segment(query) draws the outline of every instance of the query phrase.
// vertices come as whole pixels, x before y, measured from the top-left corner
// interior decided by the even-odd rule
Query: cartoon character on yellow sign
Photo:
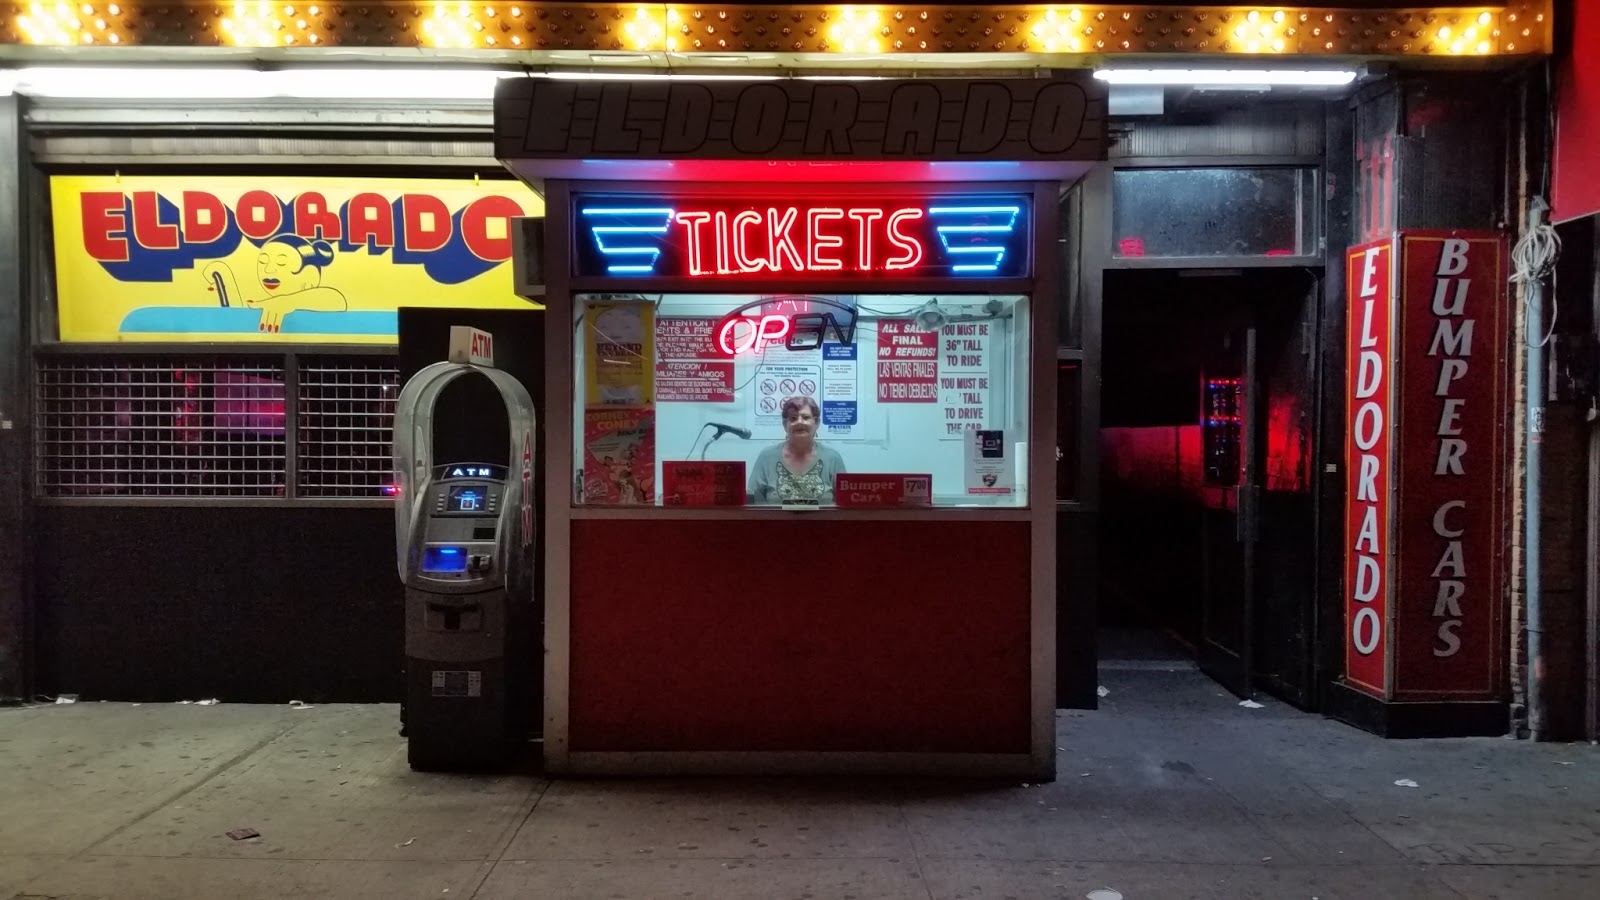
[[[543,214],[541,199],[520,182],[487,180],[229,176],[199,179],[164,176],[52,175],[51,184],[59,338],[63,341],[205,341],[394,343],[400,306],[495,308],[528,307],[512,283],[514,220]]]
[[[256,260],[257,283],[265,293],[248,298],[241,290],[232,270],[225,261],[214,261],[205,267],[202,273],[224,308],[241,302],[246,307],[262,309],[259,331],[275,333],[281,331],[284,315],[298,310],[343,311],[348,310],[348,300],[337,288],[322,286],[322,270],[334,261],[333,247],[328,241],[308,240],[297,235],[285,233],[275,236],[264,243]]]

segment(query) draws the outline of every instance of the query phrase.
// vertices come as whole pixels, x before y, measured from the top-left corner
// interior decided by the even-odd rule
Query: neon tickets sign
[[[1026,195],[963,195],[907,197],[861,195],[810,201],[759,201],[724,198],[581,194],[574,197],[575,276],[622,278],[681,277],[726,280],[813,276],[888,279],[913,277],[986,278],[1027,276],[1030,269],[1031,210]]]

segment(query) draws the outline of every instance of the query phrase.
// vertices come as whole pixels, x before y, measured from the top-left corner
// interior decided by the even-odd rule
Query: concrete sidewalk
[[[529,777],[454,777],[410,773],[393,706],[318,706],[302,710],[263,706],[96,703],[0,710],[0,898],[352,898],[651,898],[854,900],[954,898],[1081,898],[1106,887],[1126,898],[1600,898],[1600,751],[1587,745],[1539,745],[1502,739],[1390,743],[1277,704],[1248,710],[1195,671],[1105,671],[1106,699],[1100,712],[1059,716],[1060,779],[1044,785],[962,781],[831,779],[546,780]],[[253,827],[261,836],[236,842],[225,834]]]

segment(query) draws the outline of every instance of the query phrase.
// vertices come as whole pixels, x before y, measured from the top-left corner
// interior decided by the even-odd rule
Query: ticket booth
[[[824,82],[506,80],[496,96],[497,151],[505,165],[545,194],[544,231],[531,242],[547,308],[545,757],[549,771],[567,773],[860,771],[1054,777],[1055,753],[1057,208],[1060,193],[1104,154],[1104,97],[1089,78],[1073,72],[1045,79]]]

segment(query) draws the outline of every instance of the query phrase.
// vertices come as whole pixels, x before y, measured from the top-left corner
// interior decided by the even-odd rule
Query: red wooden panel
[[[1600,4],[1587,0],[1573,4],[1572,47],[1561,67],[1557,101],[1557,124],[1554,150],[1551,221],[1560,222],[1600,212],[1600,166],[1595,165],[1600,144]]]
[[[1030,727],[1030,525],[1025,522],[845,522],[808,519],[802,514],[789,519],[705,521],[584,520],[572,523],[570,744],[572,751],[816,751],[1029,752]]]

